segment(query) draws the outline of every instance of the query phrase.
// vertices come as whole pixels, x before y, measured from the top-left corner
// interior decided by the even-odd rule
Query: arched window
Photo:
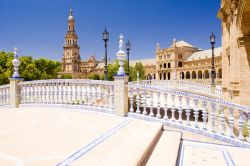
[[[188,70],[186,73],[186,79],[190,79],[190,72]]]
[[[182,61],[178,62],[178,67],[182,67],[182,62],[180,62]]]
[[[166,68],[166,63],[164,63],[164,68]]]
[[[168,80],[170,80],[170,71],[168,74]]]
[[[204,71],[205,79],[208,79],[209,77],[209,71],[207,70]]]
[[[222,78],[222,69],[221,67],[218,71],[218,78]]]
[[[180,79],[184,79],[185,75],[184,76],[184,72],[180,72]]]
[[[168,68],[171,68],[171,63],[168,63]]]
[[[164,80],[166,80],[166,73],[164,73]]]
[[[160,73],[160,80],[162,80],[162,73]]]
[[[202,79],[202,71],[200,69],[198,72],[198,79]]]
[[[196,79],[196,72],[194,71],[192,71],[192,79]]]

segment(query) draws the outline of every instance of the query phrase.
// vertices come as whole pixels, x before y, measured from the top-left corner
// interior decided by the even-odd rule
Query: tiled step
[[[169,131],[164,131],[158,142],[153,150],[153,151],[146,165],[149,166],[167,166],[165,165],[171,166],[175,166],[177,161],[180,143],[181,141],[181,133],[177,132]]]
[[[160,134],[162,130],[162,124],[157,123],[153,123],[137,120],[133,120],[126,125],[126,126],[104,141],[97,146],[86,154],[75,161],[69,165],[76,166],[82,165],[101,166],[128,166],[141,165],[147,155],[149,150],[154,143],[157,138]]]

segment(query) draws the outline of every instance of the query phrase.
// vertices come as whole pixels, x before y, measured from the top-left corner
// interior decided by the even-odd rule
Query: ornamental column
[[[119,61],[119,69],[116,76],[114,76],[114,107],[116,114],[122,116],[126,116],[128,111],[128,81],[129,77],[125,75],[125,74],[123,66],[125,57],[125,52],[123,51],[123,47],[124,39],[122,35],[120,35],[119,48],[119,50],[116,55]]]
[[[17,48],[15,48],[14,51],[14,61],[13,59],[12,63],[14,67],[14,72],[11,78],[9,78],[10,82],[10,105],[11,107],[18,108],[21,101],[20,100],[20,86],[19,88],[18,83],[22,81],[23,80],[20,76],[19,73],[19,69],[20,61],[18,59]]]

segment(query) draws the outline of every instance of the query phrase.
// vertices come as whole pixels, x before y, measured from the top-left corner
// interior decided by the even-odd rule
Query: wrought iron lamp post
[[[128,65],[128,71],[127,75],[129,76],[130,69],[129,62],[129,55],[131,47],[131,44],[129,40],[128,40],[126,44],[127,55]]]
[[[107,43],[109,39],[109,34],[107,30],[106,31],[106,27],[105,26],[105,31],[103,33],[103,38],[105,45],[104,43],[105,49],[105,59],[104,74],[104,80],[108,80],[108,76],[107,61]]]
[[[215,87],[215,73],[214,58],[214,51],[215,37],[214,33],[212,33],[210,37],[210,42],[212,46],[212,60],[211,64],[212,62],[211,69],[211,76],[212,80],[211,85],[213,87]]]

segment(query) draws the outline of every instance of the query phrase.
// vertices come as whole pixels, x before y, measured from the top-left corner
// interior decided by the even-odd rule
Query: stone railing
[[[238,146],[250,147],[250,139],[247,132],[250,132],[250,109],[249,107],[227,102],[221,99],[208,97],[181,91],[176,89],[170,89],[152,85],[129,83],[129,98],[130,106],[128,116],[152,121],[159,121],[166,125],[175,127],[190,131],[214,138],[229,142]]]
[[[222,90],[220,86],[216,86],[214,90],[212,89],[210,85],[208,85],[192,82],[180,80],[147,80],[145,81],[140,81],[141,84],[149,84],[161,87],[168,88],[176,89],[181,90],[188,92],[196,93],[204,95],[213,96],[213,97],[222,98]]]
[[[54,80],[48,80],[30,81],[17,83],[20,89],[20,99],[21,105],[33,105],[35,104],[40,106],[43,105],[69,105],[77,107],[83,107],[86,109],[95,109],[99,110],[102,109],[112,111],[114,110],[114,83],[110,81],[101,81],[77,79],[58,79]]]
[[[6,106],[10,105],[10,86],[9,84],[7,85],[1,85],[0,88],[0,106]]]

